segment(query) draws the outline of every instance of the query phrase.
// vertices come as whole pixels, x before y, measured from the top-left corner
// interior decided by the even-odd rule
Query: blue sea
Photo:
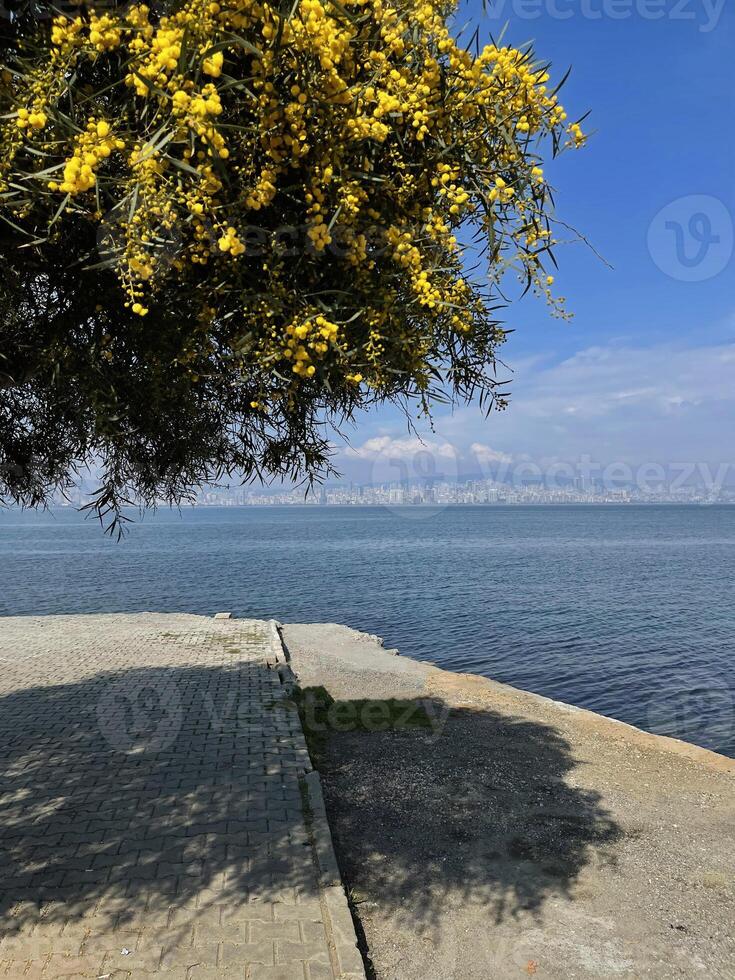
[[[383,636],[387,645],[452,670],[477,673],[735,756],[735,508],[723,506],[455,506],[425,513],[420,507],[271,507],[167,509],[134,521],[122,542],[104,536],[98,523],[68,508],[45,514],[0,510],[0,616],[154,610],[211,614],[225,609],[244,617],[273,617],[286,622],[334,621]]]

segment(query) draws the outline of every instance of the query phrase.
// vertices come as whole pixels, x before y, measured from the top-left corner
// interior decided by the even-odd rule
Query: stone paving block
[[[218,958],[218,943],[204,943],[196,945],[170,947],[163,950],[161,961],[161,967],[166,969],[181,966],[187,967],[196,965],[213,966],[217,964]]]
[[[235,965],[226,967],[221,965],[216,967],[190,967],[187,974],[187,980],[246,980],[249,976],[247,965]]]
[[[276,963],[310,962],[323,963],[329,966],[329,956],[327,944],[322,936],[321,941],[310,943],[285,941],[276,943]]]
[[[277,922],[306,920],[322,922],[322,910],[318,898],[308,898],[293,904],[280,902],[273,905],[274,917]]]
[[[109,950],[105,955],[105,972],[112,972],[116,970],[132,971],[133,970],[155,972],[159,967],[163,950],[161,946],[140,946],[133,951],[122,945]]]
[[[48,979],[99,976],[188,980],[238,977],[244,980],[310,980],[331,976],[327,936],[336,941],[342,969],[354,968],[354,934],[349,936],[343,908],[322,903],[303,816],[299,778],[310,765],[297,712],[271,708],[284,694],[277,672],[266,665],[274,661],[269,623],[177,615],[5,618],[0,636],[0,785],[0,976]]]
[[[257,942],[267,940],[290,940],[295,942],[299,941],[300,936],[298,922],[265,922],[254,920],[250,924],[250,931],[251,941]]]
[[[218,905],[211,907],[201,907],[195,910],[179,909],[173,909],[169,911],[167,924],[174,929],[180,929],[215,930],[220,926],[221,916],[221,909]]]
[[[137,932],[99,930],[97,933],[92,933],[83,940],[82,950],[87,956],[99,951],[103,952],[116,951],[126,948],[134,952],[141,947],[141,934]]]
[[[227,904],[222,906],[222,923],[242,921],[255,921],[268,922],[273,920],[273,913],[274,903],[266,901],[260,901],[256,902],[248,902]]]
[[[60,953],[55,953],[46,961],[45,974],[50,977],[58,978],[75,977],[97,977],[101,975],[104,955],[84,956],[66,956]]]
[[[330,965],[326,965],[322,963],[313,962],[306,964],[306,973],[308,980],[333,980],[334,974]]]
[[[301,942],[314,944],[315,943],[325,944],[327,940],[325,928],[322,921],[316,921],[300,920],[299,925]]]
[[[38,938],[21,933],[11,936],[7,936],[0,943],[0,959],[9,958],[41,959],[54,952],[70,956],[78,955],[82,945],[82,938],[63,941],[58,938]]]
[[[252,967],[249,974],[249,980],[305,980],[304,965],[296,963],[271,966],[258,965]]]
[[[219,962],[226,967],[233,967],[245,964],[273,964],[275,960],[274,943],[266,941],[261,942],[250,942],[243,944],[224,943],[221,947],[221,957]]]
[[[207,941],[221,943],[239,944],[249,942],[249,931],[248,922],[240,921],[227,924],[211,926],[205,925],[198,925],[194,927],[194,944]]]
[[[187,968],[182,967],[168,970],[157,970],[153,972],[134,970],[128,973],[114,972],[110,975],[111,980],[188,980],[189,972]]]
[[[13,978],[22,977],[22,980],[43,980],[46,964],[46,960],[40,961],[17,962],[9,964],[7,971],[4,976]],[[47,971],[44,976],[49,977],[50,975]]]

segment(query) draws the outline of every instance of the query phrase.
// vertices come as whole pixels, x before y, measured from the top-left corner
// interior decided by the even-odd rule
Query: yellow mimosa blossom
[[[205,385],[208,357],[218,350],[259,395],[246,403],[262,420],[274,405],[292,406],[299,387],[352,400],[406,393],[428,400],[437,366],[453,364],[465,390],[490,382],[482,373],[505,334],[494,317],[495,286],[509,270],[560,313],[545,260],[555,243],[542,149],[582,146],[587,138],[578,123],[569,123],[546,69],[529,50],[491,44],[474,53],[453,38],[449,26],[453,4],[436,0],[297,0],[287,8],[262,0],[175,0],[159,9],[139,3],[58,16],[24,59],[12,54],[0,87],[0,190],[14,189],[0,201],[2,214],[37,242],[43,231],[58,241],[68,228],[85,229],[88,251],[100,226],[104,265],[120,284],[120,302],[152,330],[156,314],[179,301],[197,312],[197,334],[169,356]],[[483,288],[463,266],[465,227],[487,240],[489,289]]]

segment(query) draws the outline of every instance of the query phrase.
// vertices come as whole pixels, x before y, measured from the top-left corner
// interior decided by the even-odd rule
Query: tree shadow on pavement
[[[154,968],[171,943],[215,942],[229,918],[245,927],[259,901],[318,901],[311,850],[303,818],[300,777],[310,762],[300,750],[300,721],[293,702],[282,699],[277,672],[245,660],[230,666],[184,666],[128,669],[97,674],[74,683],[41,685],[6,693],[0,700],[0,962],[6,962],[15,941],[24,960],[46,946],[76,955],[120,953],[122,938],[131,958],[104,971]],[[440,734],[424,725],[380,731],[350,730],[325,738],[322,762],[329,815],[347,885],[357,900],[362,889],[418,926],[439,923],[448,897],[484,907],[498,922],[523,910],[538,910],[549,897],[568,894],[583,867],[592,860],[611,860],[609,849],[621,833],[595,794],[566,781],[576,764],[564,739],[551,727],[488,711],[453,710]],[[434,701],[430,716],[441,718],[449,709]],[[375,707],[361,700],[357,714],[371,710]]]
[[[197,923],[210,932],[216,949],[216,930],[232,915],[234,942],[237,922],[257,918],[257,902],[318,900],[313,863],[302,812],[300,776],[308,765],[297,714],[290,702],[280,700],[281,684],[276,672],[244,660],[231,666],[191,666],[131,669],[97,674],[75,683],[40,685],[4,694],[0,706],[0,965],[15,951],[23,959],[46,948],[77,956],[89,946],[105,951],[105,930],[115,930],[114,948],[128,947],[129,958],[120,963],[121,970],[142,968],[136,959],[136,940],[146,928],[160,925],[160,943],[188,942]],[[161,943],[144,967],[152,969]],[[260,918],[272,919],[270,905]]]
[[[457,910],[479,905],[496,924],[522,913],[538,915],[547,899],[570,895],[583,868],[590,863],[614,865],[613,846],[623,833],[604,806],[598,793],[578,786],[568,778],[577,765],[567,741],[551,726],[486,709],[451,708],[434,699],[430,714],[447,719],[440,732],[404,731],[330,733],[320,762],[329,817],[345,882],[359,911],[361,901],[379,904],[382,915],[397,915],[414,928],[429,930],[440,923],[450,904]]]

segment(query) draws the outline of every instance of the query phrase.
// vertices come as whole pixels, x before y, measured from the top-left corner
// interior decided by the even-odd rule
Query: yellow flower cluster
[[[253,189],[246,194],[245,199],[246,206],[252,210],[257,211],[269,205],[274,198],[277,192],[275,181],[277,179],[275,169],[267,168],[262,171],[258,180]]]
[[[578,122],[569,126],[569,133],[576,147],[584,146],[587,138]]]
[[[23,106],[17,110],[17,123],[18,128],[23,129],[28,127],[39,130],[44,128],[48,120],[46,114],[42,110],[30,111]]]
[[[51,39],[52,43],[51,52],[52,58],[59,60],[70,55],[73,49],[83,43],[88,26],[86,21],[80,17],[70,20],[63,15],[55,18],[51,32]]]
[[[164,18],[159,29],[151,33],[149,39],[138,38],[141,57],[126,75],[126,83],[134,88],[137,94],[145,99],[156,86],[165,88],[178,64],[184,32],[183,27],[168,27],[168,20]]]
[[[122,33],[122,26],[119,20],[114,16],[106,15],[99,17],[93,12],[90,19],[89,34],[89,42],[101,53],[114,50],[120,45]]]
[[[64,166],[62,182],[50,181],[48,186],[52,190],[75,195],[91,189],[96,183],[96,169],[101,162],[109,157],[114,150],[122,150],[125,146],[125,142],[112,134],[110,124],[104,120],[97,121],[93,118],[87,122],[86,130],[75,141],[74,152]]]
[[[202,71],[206,74],[214,78],[218,78],[221,74],[224,61],[224,56],[222,51],[217,51],[202,60]]]
[[[242,242],[238,238],[235,227],[228,227],[225,232],[219,240],[218,245],[221,252],[228,253],[232,256],[235,257],[244,253],[246,249]]]
[[[509,268],[554,305],[544,262],[555,241],[549,227],[550,198],[539,149],[545,137],[556,146],[582,146],[586,138],[548,87],[549,75],[528,50],[490,44],[475,55],[453,40],[447,25],[452,5],[436,0],[297,0],[287,8],[262,0],[173,0],[164,17],[140,2],[109,12],[57,17],[49,35],[40,35],[30,70],[14,64],[0,98],[5,117],[0,164],[0,184],[36,188],[28,198],[15,191],[1,206],[16,225],[32,213],[36,229],[47,218],[51,235],[63,235],[67,213],[95,223],[115,214],[117,271],[126,307],[142,317],[172,298],[197,304],[203,331],[225,330],[239,370],[259,373],[258,412],[306,381],[332,391],[364,385],[385,396],[398,389],[427,392],[433,365],[464,358],[470,378],[503,337],[491,314],[493,303],[466,277],[458,231],[465,223],[492,239],[490,281],[499,281]],[[59,217],[54,193],[69,195]]]
[[[210,156],[214,154],[223,159],[227,158],[229,154],[224,137],[209,118],[221,115],[222,106],[219,94],[213,83],[208,83],[199,91],[188,92],[184,89],[176,89],[171,96],[173,110],[172,114],[198,136]]]
[[[339,326],[318,313],[309,318],[295,320],[287,326],[285,339],[282,350],[283,357],[292,363],[293,374],[310,378],[317,372],[313,361],[322,359],[330,350],[338,345]]]

